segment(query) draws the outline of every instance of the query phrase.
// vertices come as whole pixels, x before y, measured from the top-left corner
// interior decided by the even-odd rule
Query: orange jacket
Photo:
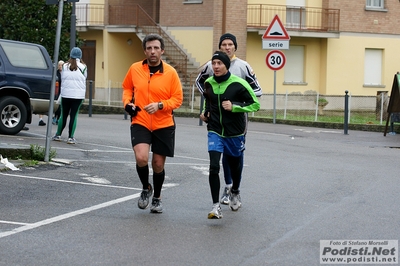
[[[168,64],[162,61],[162,68],[151,76],[147,62],[147,60],[145,60],[132,64],[127,73],[122,84],[123,90],[122,100],[124,108],[131,100],[134,95],[134,104],[142,109],[132,120],[132,124],[139,124],[144,126],[151,131],[175,125],[174,124],[172,110],[179,108],[183,100],[182,86],[178,75],[175,69]],[[153,114],[149,114],[144,110],[144,106],[154,102],[161,102],[163,103],[163,109],[157,111]]]

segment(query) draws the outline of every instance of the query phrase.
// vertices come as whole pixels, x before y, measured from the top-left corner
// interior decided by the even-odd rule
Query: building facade
[[[141,40],[145,34],[155,32],[170,40],[164,59],[176,66],[186,90],[192,90],[193,80],[200,67],[210,59],[213,51],[218,49],[219,36],[227,31],[237,36],[238,45],[237,56],[249,62],[255,71],[265,94],[273,93],[274,71],[266,66],[266,55],[270,50],[262,49],[262,37],[274,16],[278,15],[290,36],[289,49],[282,50],[286,58],[286,65],[280,70],[276,71],[276,93],[298,94],[317,93],[327,95],[343,95],[346,90],[353,95],[373,96],[382,91],[390,92],[394,74],[400,70],[400,29],[396,27],[400,12],[400,2],[396,0],[338,0],[334,1],[324,0],[170,0],[81,0],[76,5],[77,27],[80,37],[86,41],[83,48],[84,59],[93,70],[92,77],[97,95],[110,94],[111,88],[119,88],[129,66],[134,62],[144,58]]]

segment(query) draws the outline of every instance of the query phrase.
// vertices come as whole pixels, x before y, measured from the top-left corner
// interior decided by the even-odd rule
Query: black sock
[[[149,183],[149,169],[148,165],[141,167],[140,168],[137,164],[136,167],[136,169],[139,176],[140,180],[142,184],[142,189],[148,189]]]
[[[162,172],[158,173],[153,172],[153,176],[154,190],[154,197],[156,198],[160,198],[162,186],[164,182],[165,178],[165,171],[163,170]]]
[[[232,189],[231,192],[231,193],[235,194],[239,194],[240,192],[240,190],[236,190]]]

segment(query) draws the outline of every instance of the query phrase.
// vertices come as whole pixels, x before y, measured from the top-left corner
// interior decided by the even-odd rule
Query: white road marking
[[[34,223],[25,225],[14,229],[10,231],[1,232],[0,234],[0,238],[3,238],[11,235],[30,230],[46,225],[50,224],[70,218],[76,216],[90,212],[96,210],[107,207],[133,199],[139,197],[140,193],[137,193],[132,195],[124,197],[103,203],[68,213],[64,214],[51,218],[47,219]]]
[[[164,187],[166,188],[178,186],[180,184],[174,183],[164,183],[163,186]]]
[[[140,197],[140,192],[135,194],[110,201],[89,207],[64,214],[37,222],[33,223],[23,223],[8,221],[0,221],[0,223],[4,223],[18,225],[23,225],[10,231],[0,232],[0,239],[9,236],[26,231],[67,219],[96,210],[134,199]],[[91,177],[88,175],[81,175],[90,182],[98,182],[96,183],[90,183],[74,181],[40,177],[12,174],[4,173],[0,173],[0,175],[47,181],[93,186],[115,188],[141,191],[141,188],[137,188],[118,186],[107,184],[102,184],[109,180],[96,177]],[[85,143],[90,145],[116,149],[115,151],[94,149],[90,150],[77,148],[57,147],[57,149],[73,150],[89,152],[120,153],[128,152],[132,153],[132,149],[97,144]],[[133,157],[131,161],[115,161],[93,160],[78,160],[60,159],[56,158],[55,162],[70,164],[75,161],[81,161],[109,163],[121,163],[126,164],[135,163]],[[165,164],[178,165],[189,165],[193,166],[197,165],[201,168],[209,164],[205,163],[167,163]],[[208,162],[209,159],[180,156],[176,156],[174,157]],[[180,185],[176,183],[163,183],[163,189],[174,187]]]
[[[93,183],[100,184],[111,184],[111,182],[104,178],[94,177],[84,177],[83,179]]]
[[[209,167],[207,166],[191,166],[190,168],[194,169],[195,170],[199,171],[204,175],[208,176],[209,174]]]
[[[270,135],[275,136],[281,136],[290,137],[291,135],[279,133],[264,132],[256,131],[249,130],[248,129],[247,134],[251,133],[258,134]]]
[[[307,133],[328,133],[339,134],[343,134],[343,132],[342,132],[338,130],[339,131],[327,130],[314,130],[298,129],[293,129],[295,130]]]
[[[41,226],[53,223],[86,213],[103,208],[107,207],[130,200],[140,197],[140,192],[132,195],[124,197],[110,201],[90,207],[64,214],[58,216],[34,223],[21,223],[8,221],[4,221],[0,220],[0,223],[3,223],[19,225],[24,225],[10,231],[0,232],[0,238],[6,237],[15,234],[40,227]],[[117,186],[98,184],[80,182],[38,177],[33,177],[21,175],[2,173],[0,175],[9,176],[19,177],[31,179],[44,180],[49,181],[69,183],[76,184],[98,186],[105,187],[120,188],[134,190],[143,190],[140,188],[136,188]],[[168,188],[177,186],[180,184],[174,183],[164,183],[162,188]]]
[[[0,173],[0,175],[18,177],[30,179],[41,180],[57,182],[66,183],[76,184],[92,186],[96,186],[114,188],[118,188],[132,190],[143,190],[140,188],[127,187],[110,185],[100,184],[88,183],[75,181],[65,180],[48,178],[38,177],[33,177],[29,176],[21,175],[14,174]]]
[[[22,225],[27,225],[30,223],[24,223],[18,222],[8,221],[0,220],[0,223],[7,224]]]

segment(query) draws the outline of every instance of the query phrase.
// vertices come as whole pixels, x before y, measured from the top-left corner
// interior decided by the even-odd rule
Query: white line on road
[[[25,225],[14,229],[10,231],[7,231],[0,233],[0,238],[2,238],[25,231],[34,229],[44,225],[50,224],[63,220],[86,213],[103,208],[108,207],[112,205],[120,203],[139,197],[140,193],[137,193],[132,195],[124,197],[107,202],[90,207],[75,211],[61,215],[41,221],[34,223]]]
[[[0,238],[6,237],[14,234],[37,228],[41,226],[53,223],[96,210],[120,203],[139,197],[140,193],[135,194],[117,199],[90,207],[68,213],[34,223],[30,224],[26,223],[6,222],[11,224],[19,224],[24,226],[22,226],[14,229],[10,231],[7,231],[0,233]],[[23,178],[43,180],[50,181],[70,183],[85,185],[108,187],[118,188],[131,189],[141,190],[142,189],[135,188],[116,186],[98,184],[94,184],[81,182],[62,180],[53,179],[47,178],[34,177],[12,174],[0,173],[1,175],[8,176],[23,177]],[[174,183],[168,184],[168,183],[163,185],[163,187],[172,187],[179,185]]]
[[[4,224],[8,224],[21,225],[27,225],[30,223],[24,223],[18,222],[8,221],[0,220],[0,223]]]
[[[12,174],[0,173],[0,175],[18,177],[30,179],[41,180],[57,182],[67,183],[84,185],[95,186],[106,187],[113,188],[117,188],[133,190],[143,190],[140,188],[126,187],[120,186],[108,185],[102,184],[98,184],[82,182],[65,180],[48,178],[39,177],[35,177],[22,175]]]

